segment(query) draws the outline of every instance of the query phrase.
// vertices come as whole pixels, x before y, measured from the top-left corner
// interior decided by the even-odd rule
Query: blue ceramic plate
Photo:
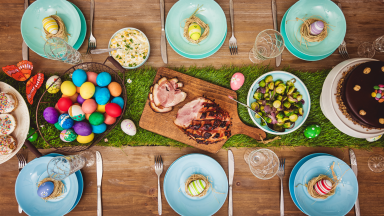
[[[225,172],[219,163],[210,157],[202,154],[189,154],[179,158],[175,161],[172,164],[168,169],[165,176],[163,186],[166,199],[170,206],[179,214],[185,216],[206,216],[215,214],[222,206],[226,200],[228,191],[228,180]],[[201,174],[205,176],[208,176],[212,183],[214,190],[210,189],[205,196],[200,198],[188,196],[185,191],[185,181],[193,174]]]
[[[213,0],[178,0],[173,6],[168,13],[166,21],[165,29],[168,41],[178,50],[183,53],[190,55],[202,55],[212,51],[217,47],[218,47],[227,31],[227,22],[223,9]],[[197,15],[202,21],[209,25],[210,31],[207,38],[198,44],[192,44],[183,36],[185,20],[191,16],[194,13],[198,6],[201,6],[201,11]]]
[[[308,61],[316,61],[321,60],[331,55],[335,50],[331,52],[328,54],[321,56],[311,56],[304,54],[300,52],[296,49],[293,46],[289,41],[286,34],[285,29],[286,17],[288,13],[289,9],[288,9],[283,18],[281,22],[281,26],[280,30],[285,42],[285,46],[290,53],[300,59]]]
[[[335,216],[346,215],[353,207],[358,195],[358,184],[356,176],[348,165],[344,161],[332,156],[318,156],[309,160],[303,164],[297,173],[294,182],[294,194],[301,209],[309,215],[314,216]],[[333,162],[335,162],[335,168],[334,170],[338,178],[342,177],[334,195],[324,200],[312,198],[307,192],[307,188],[303,185],[313,178],[321,174],[325,174],[332,178],[332,176],[330,168]]]
[[[70,186],[68,194],[61,200],[57,202],[44,201],[37,194],[37,185],[39,177],[47,170],[47,166],[48,162],[53,158],[51,157],[41,157],[34,160],[30,162],[22,169],[17,178],[15,186],[15,193],[17,201],[25,213],[29,215],[50,216],[59,215],[63,215],[69,212],[69,211],[73,206],[76,200],[79,191],[78,188],[78,181],[76,175],[72,175],[67,178]]]
[[[87,25],[86,20],[82,12],[76,5],[71,2],[70,2],[74,7],[78,13],[81,21],[81,29],[80,34],[78,39],[73,47],[74,49],[78,50],[82,45],[85,39],[87,31]]]
[[[294,78],[296,78],[295,87],[300,93],[304,101],[303,108],[304,113],[303,116],[299,116],[297,121],[295,122],[295,126],[291,129],[285,129],[285,132],[277,132],[273,131],[266,126],[260,126],[261,119],[254,116],[255,115],[252,111],[248,110],[248,112],[253,122],[260,128],[266,132],[271,134],[282,135],[290,133],[298,129],[304,123],[308,116],[310,109],[311,104],[309,92],[304,84],[299,78],[292,74],[287,72],[281,71],[272,71],[261,76],[253,83],[248,93],[247,100],[247,105],[251,107],[251,103],[256,101],[253,96],[256,91],[259,87],[259,82],[269,75],[272,75],[274,81],[281,80],[285,82]]]
[[[313,154],[307,155],[307,156],[303,158],[296,164],[291,172],[289,179],[289,189],[291,197],[296,206],[304,213],[305,213],[299,205],[298,205],[296,197],[294,195],[294,180],[298,171],[302,165],[310,159],[314,158],[315,157],[324,155],[333,156],[325,153],[315,153]]]
[[[296,49],[304,54],[312,56],[322,56],[329,53],[334,51],[342,42],[345,36],[346,32],[346,21],[344,16],[340,8],[333,2],[329,0],[300,0],[290,8],[286,18],[287,22],[285,27],[285,31],[289,41]],[[296,18],[312,17],[310,16],[315,16],[324,20],[329,24],[332,30],[328,29],[328,35],[323,41],[319,42],[315,42],[307,43],[307,47],[304,42],[300,44],[301,35],[298,31],[303,23],[302,21],[296,21]]]
[[[27,9],[24,14],[22,18],[21,25],[21,30],[22,36],[28,47],[41,56],[45,56],[44,49],[45,39],[44,41],[45,35],[43,28],[42,21],[45,17],[56,14],[61,17],[66,26],[68,33],[72,35],[68,39],[68,44],[74,46],[78,39],[80,34],[81,28],[81,23],[79,14],[73,6],[68,2],[64,0],[38,0],[31,4]]]

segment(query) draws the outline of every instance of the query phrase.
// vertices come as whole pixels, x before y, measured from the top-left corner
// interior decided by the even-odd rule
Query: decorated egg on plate
[[[324,27],[324,23],[321,21],[317,21],[313,23],[310,26],[310,34],[313,35],[318,35],[323,31]]]
[[[44,119],[49,123],[52,124],[56,124],[54,123],[58,122],[59,115],[60,115],[58,111],[53,107],[48,107],[44,110],[43,115]]]
[[[314,188],[316,192],[320,195],[324,195],[329,193],[332,188],[333,185],[332,184],[329,180],[325,179],[323,179],[319,181],[315,184]]]
[[[108,103],[105,108],[106,112],[109,116],[115,117],[119,117],[121,115],[122,111],[121,107],[117,104],[113,103]]]
[[[38,187],[37,193],[39,197],[44,198],[45,198],[51,195],[54,189],[54,183],[52,181],[48,181],[43,183]]]
[[[235,91],[241,88],[244,83],[244,81],[245,79],[243,74],[238,72],[239,73],[236,73],[232,76],[230,84],[232,90],[236,90]]]
[[[54,94],[60,91],[61,86],[62,82],[60,78],[58,77],[60,76],[55,75],[51,76],[47,81],[46,84],[46,88],[49,93]]]
[[[122,91],[122,87],[116,82],[111,82],[108,86],[108,91],[109,89],[110,93],[113,97],[117,97],[121,95]]]
[[[61,114],[58,120],[59,124],[63,129],[67,129],[71,128],[74,124],[74,120],[69,116],[71,115],[64,113],[66,114]]]
[[[60,139],[65,142],[73,142],[75,139],[76,141],[77,135],[73,129],[67,129],[62,131],[61,131],[60,135]]]
[[[80,87],[81,87],[83,83],[87,81],[87,76],[86,72],[82,69],[76,69],[72,74],[72,80],[75,86]]]
[[[80,89],[80,94],[82,98],[87,99],[92,98],[92,97],[95,93],[95,87],[93,83],[89,82],[84,82],[86,83],[83,83]]]
[[[85,144],[91,142],[94,138],[94,133],[91,133],[91,134],[87,136],[83,136],[79,135],[77,137],[77,141],[80,143]]]
[[[196,23],[191,23],[189,26],[188,30],[189,36],[192,40],[198,40],[201,36],[201,27]]]
[[[99,74],[98,75],[96,79],[96,82],[98,86],[103,87],[104,87],[108,86],[111,82],[112,78],[110,74],[107,72],[103,72]]]
[[[76,86],[72,83],[74,82],[68,81],[64,81],[61,85],[61,92],[65,95],[69,96],[73,96],[76,92]]]
[[[87,74],[87,81],[93,83],[96,87],[97,83],[96,81],[98,74],[94,72],[86,72]]]
[[[121,97],[116,97],[112,99],[111,102],[111,103],[115,103],[119,105],[121,108],[122,110],[124,106],[124,99]]]
[[[83,104],[86,99],[82,98],[81,95],[78,95],[77,97],[77,101],[79,104]]]
[[[95,126],[102,124],[104,121],[104,116],[103,114],[98,112],[95,112],[91,114],[89,118],[89,123],[92,125],[97,125]]]
[[[51,17],[46,17],[42,20],[43,28],[50,33],[55,35],[56,34],[58,33],[59,27],[56,21],[56,20]]]
[[[106,113],[105,108],[108,103],[104,105],[99,105],[97,106],[97,110],[96,111],[101,113],[105,113],[105,111]]]
[[[61,111],[67,112],[69,108],[69,107],[73,105],[73,103],[71,99],[67,97],[63,97],[59,99],[57,103],[58,107]]]
[[[58,106],[57,102],[55,105],[55,109],[58,110],[58,111],[60,114],[67,113],[65,111],[61,111],[58,107]]]
[[[105,118],[104,123],[108,125],[111,125],[115,123],[116,122],[116,118],[114,117],[109,116],[106,112],[104,115]]]
[[[77,101],[77,97],[80,95],[76,92],[74,95],[70,96],[64,95],[63,93],[62,97],[67,97],[71,99],[72,103],[76,103]]]
[[[92,132],[95,134],[100,134],[106,131],[107,127],[108,126],[104,123],[103,123],[99,125],[91,125],[92,127]]]
[[[127,135],[134,136],[136,133],[136,127],[133,121],[129,119],[126,119],[121,122],[121,128],[125,134],[126,133]]]
[[[82,106],[82,110],[87,114],[91,114],[96,111],[96,110],[98,106],[95,100],[93,99],[87,99],[83,102]]]
[[[73,126],[74,131],[79,135],[83,136],[87,136],[91,134],[92,133],[92,129],[91,125],[87,122],[85,121],[81,121],[83,122],[75,122],[75,124]]]
[[[205,181],[201,180],[194,180],[196,181],[192,181],[188,186],[188,191],[191,195],[196,196],[202,193],[204,190],[206,186],[206,185]]]
[[[61,131],[65,129],[61,127],[59,123],[60,122],[56,122],[54,125],[56,129],[60,130]]]
[[[83,111],[81,106],[77,105],[73,105],[69,108],[68,113],[73,120],[77,121],[81,121],[85,119],[85,115],[84,111]]]
[[[108,89],[106,88],[100,88],[97,92],[95,96],[95,97],[97,104],[102,105],[103,105],[107,104],[110,98],[110,93]]]

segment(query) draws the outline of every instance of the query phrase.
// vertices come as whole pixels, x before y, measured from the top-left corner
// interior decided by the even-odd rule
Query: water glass
[[[250,50],[249,55],[250,60],[254,63],[260,63],[265,60],[275,58],[281,54],[283,52],[284,48],[284,40],[280,32],[271,29],[267,29],[259,33],[257,37],[256,38],[253,48]]]
[[[368,58],[372,58],[375,54],[375,49],[373,45],[373,43],[368,42],[364,42],[360,44],[358,48],[358,55],[359,57]]]
[[[52,158],[48,164],[47,168],[47,172],[50,177],[56,180],[62,180],[84,167],[86,164],[86,159],[84,156],[78,155],[71,155],[67,156],[60,156]]]
[[[48,59],[58,60],[69,64],[78,64],[83,62],[81,53],[76,50],[62,39],[57,37],[48,38],[44,46],[44,51]]]
[[[384,36],[382,36],[378,38],[374,41],[373,45],[376,51],[383,52],[384,52]]]
[[[382,155],[374,154],[376,155],[371,155],[369,159],[368,160],[368,167],[369,167],[371,171],[378,173],[384,171],[384,157]]]
[[[279,160],[276,154],[272,151],[268,149],[257,149],[259,150],[255,150],[249,154],[248,164],[252,173],[258,178],[265,180],[269,179],[275,176],[278,170],[279,164]]]

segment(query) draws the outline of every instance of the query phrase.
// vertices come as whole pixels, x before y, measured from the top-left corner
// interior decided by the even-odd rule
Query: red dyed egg
[[[315,184],[314,188],[316,192],[320,195],[324,195],[329,193],[332,188],[332,184],[329,180],[323,179],[319,181]]]
[[[73,104],[72,100],[68,97],[62,97],[62,99],[61,97],[57,103],[58,108],[62,111],[67,112],[70,106],[74,105]]]
[[[122,111],[121,107],[118,104],[114,103],[110,103],[106,105],[105,109],[107,114],[112,117],[119,117],[121,115]]]
[[[104,123],[108,125],[111,125],[115,123],[116,122],[116,118],[114,117],[109,116],[106,112],[104,115],[105,118]]]

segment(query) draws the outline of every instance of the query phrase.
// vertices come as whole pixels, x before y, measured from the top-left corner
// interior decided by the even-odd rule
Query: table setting
[[[361,42],[357,49],[349,49],[349,27],[353,21],[343,13],[350,6],[328,0],[300,0],[284,5],[277,0],[266,1],[270,25],[259,26],[250,39],[245,39],[247,30],[238,11],[248,5],[231,0],[227,2],[210,0],[180,0],[173,3],[161,0],[148,6],[157,12],[157,28],[152,28],[150,22],[141,21],[143,25],[127,21],[110,24],[103,30],[100,26],[106,19],[97,13],[109,6],[101,0],[86,1],[89,8],[85,14],[81,3],[63,0],[37,0],[30,4],[25,0],[18,34],[22,37],[22,59],[6,62],[0,74],[0,164],[10,170],[19,171],[12,183],[12,196],[17,203],[19,213],[30,215],[63,215],[79,213],[83,202],[93,207],[87,213],[111,214],[116,199],[124,200],[126,206],[135,207],[137,215],[248,215],[256,203],[267,199],[257,197],[264,185],[275,198],[272,205],[264,205],[256,214],[281,215],[292,213],[300,215],[360,215],[360,203],[368,204],[365,192],[368,177],[357,179],[358,164],[365,175],[378,177],[384,169],[384,158],[380,152],[366,152],[375,147],[383,148],[384,116],[381,112],[384,100],[384,62],[373,57],[384,50],[382,35],[371,42]],[[317,64],[334,59],[339,58],[332,69],[323,69],[313,73],[295,69],[295,63],[286,68],[284,58],[293,58],[302,65]],[[200,67],[199,63],[224,59],[228,64],[237,57],[247,61],[243,66]],[[176,58],[196,63],[194,67],[172,67]],[[61,66],[59,71],[44,70],[43,60]],[[296,148],[317,147],[296,154],[285,146]],[[36,159],[27,159],[24,152],[31,152]],[[131,187],[133,183],[144,188],[140,190]],[[121,195],[125,191],[130,197],[122,199]],[[324,147],[337,147],[333,152]],[[162,66],[151,67],[154,61]],[[111,187],[118,196],[112,196]],[[16,214],[16,207],[11,214]]]

